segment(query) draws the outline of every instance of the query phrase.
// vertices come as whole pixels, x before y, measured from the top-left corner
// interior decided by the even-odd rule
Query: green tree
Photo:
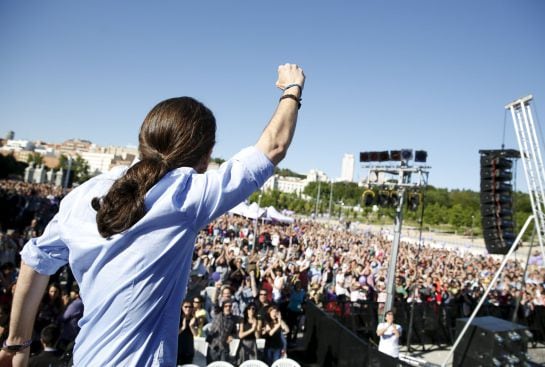
[[[452,205],[460,204],[463,208],[468,209],[475,210],[479,210],[480,201],[479,200],[479,193],[468,190],[452,190],[449,194],[450,200],[449,200]]]
[[[88,162],[79,155],[72,159],[71,165],[69,161],[69,157],[64,154],[60,156],[59,163],[57,169],[62,169],[66,171],[70,168],[72,180],[72,182],[80,184],[86,181],[92,177],[89,166]]]
[[[34,164],[35,167],[40,166],[42,163],[43,165],[44,160],[43,156],[40,153],[34,152],[30,154],[29,154],[27,158],[27,163],[31,163]]]
[[[432,186],[428,186],[425,193],[425,199],[428,204],[432,204],[436,203],[441,206],[449,208],[451,205],[451,199],[449,193],[447,189],[439,189]]]
[[[11,176],[18,176],[22,177],[25,169],[28,165],[23,162],[17,161],[12,153],[7,155],[0,154],[0,179],[7,178]]]
[[[211,158],[211,162],[215,163],[219,165],[220,165],[225,162],[225,159],[220,158],[216,157],[217,158]]]
[[[274,174],[278,174],[279,176],[288,177],[295,177],[303,179],[307,178],[306,177],[306,175],[301,174],[291,171],[290,169],[284,168],[275,167],[274,172]]]
[[[455,204],[449,211],[449,224],[453,225],[455,228],[459,228],[465,225],[464,217],[464,211],[463,207],[459,204]]]

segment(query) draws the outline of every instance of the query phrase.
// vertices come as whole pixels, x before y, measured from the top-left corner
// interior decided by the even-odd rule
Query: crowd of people
[[[290,225],[259,222],[257,227],[253,220],[231,215],[223,215],[201,230],[195,244],[187,299],[181,304],[178,364],[190,363],[195,353],[194,337],[204,337],[208,343],[207,361],[224,360],[240,363],[245,360],[260,358],[270,364],[285,354],[299,332],[303,331],[305,302],[313,302],[325,308],[331,301],[375,302],[382,306],[386,299],[386,281],[392,235],[389,230],[374,231],[363,225],[352,225],[350,229],[343,223],[323,223],[301,217]],[[500,259],[457,249],[453,250],[425,244],[421,246],[402,241],[399,252],[396,274],[396,297],[398,301],[410,303],[457,304],[463,315],[468,316],[499,267]],[[0,251],[1,283],[0,306],[0,333],[3,340],[7,334],[11,296],[16,283],[20,261],[19,253],[28,238],[39,235],[57,210],[63,194],[62,190],[45,184],[32,184],[13,181],[0,181],[1,225]],[[77,323],[85,307],[79,298],[77,285],[71,282],[69,269],[62,269],[52,280],[40,306],[35,326],[33,352],[36,356],[44,351],[60,356],[69,352],[78,329]],[[520,301],[519,311],[525,316],[530,315],[535,307],[545,305],[545,264],[540,252],[535,250],[529,258],[527,270],[525,260],[511,260],[487,300],[487,305],[498,306],[513,305]],[[265,339],[264,351],[258,351],[257,339]]]
[[[49,184],[40,184],[11,180],[0,180],[0,250],[0,337],[3,342],[8,335],[11,304],[17,280],[20,263],[20,252],[27,241],[31,238],[41,235],[48,223],[58,210],[59,204],[65,194],[63,189]],[[36,318],[34,334],[31,349],[33,356],[30,366],[63,366],[70,361],[70,351],[79,328],[77,324],[83,313],[83,304],[79,296],[79,289],[70,277],[69,270],[65,268],[53,277],[44,295]]]

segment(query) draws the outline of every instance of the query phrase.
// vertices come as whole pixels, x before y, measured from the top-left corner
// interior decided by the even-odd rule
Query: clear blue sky
[[[215,112],[219,127],[214,156],[227,158],[243,147],[254,143],[274,110],[280,92],[274,87],[277,65],[292,61],[302,66],[308,76],[297,131],[288,156],[279,166],[305,174],[314,167],[338,178],[343,154],[363,151],[408,148],[428,150],[432,186],[479,190],[479,149],[499,149],[506,120],[506,147],[516,148],[511,118],[504,111],[504,104],[532,92],[538,116],[545,111],[545,0],[370,1],[104,1],[31,1],[0,0],[0,135],[13,129],[17,138],[58,142],[71,138],[87,139],[100,145],[136,145],[138,128],[148,110],[161,99],[188,94],[201,100]],[[359,167],[356,176],[365,175]]]

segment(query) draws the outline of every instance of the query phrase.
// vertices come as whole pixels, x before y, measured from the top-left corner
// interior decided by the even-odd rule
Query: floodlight
[[[377,153],[379,153],[378,160],[381,161],[388,161],[390,160],[390,156],[388,151],[381,151]]]
[[[369,162],[370,159],[369,152],[360,152],[360,162]]]
[[[363,192],[362,197],[364,206],[368,207],[373,205],[375,200],[375,193],[371,190],[368,189]]]
[[[401,152],[401,159],[405,161],[411,160],[413,157],[413,151],[410,149],[402,149]]]
[[[390,206],[394,207],[394,208],[398,206],[400,202],[400,197],[397,191],[391,191],[390,194],[389,202]]]
[[[379,152],[369,152],[369,161],[379,161]]]
[[[391,151],[390,152],[390,159],[393,161],[401,161],[401,151],[399,150],[393,150]]]
[[[415,162],[419,162],[424,163],[427,161],[427,152],[423,150],[416,150],[415,153],[415,159],[414,157]]]
[[[380,207],[387,207],[389,204],[390,196],[388,192],[383,190],[382,190],[378,192],[378,195],[377,202]]]

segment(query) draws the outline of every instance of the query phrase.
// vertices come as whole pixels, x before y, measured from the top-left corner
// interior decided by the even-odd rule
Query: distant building
[[[352,182],[353,182],[354,178],[354,162],[355,162],[353,154],[344,154],[342,161],[341,174],[339,181]]]
[[[324,182],[329,182],[329,178],[324,172],[317,170],[311,170],[305,179],[290,176],[286,176],[274,175],[271,177],[264,183],[263,188],[264,191],[275,190],[287,193],[291,193],[302,194],[306,186],[311,182],[315,182],[319,181]]]
[[[89,152],[77,152],[81,157],[88,162],[89,166],[89,173],[94,174],[103,173],[109,171],[113,161],[115,157],[114,155],[109,153]]]
[[[35,145],[34,144],[34,143],[28,140],[7,140],[6,143],[1,149],[7,151],[17,151],[26,150],[30,151],[34,150]]]
[[[302,179],[297,177],[281,176],[276,174],[272,176],[264,183],[263,188],[264,191],[275,190],[282,192],[291,193],[301,194],[308,183],[306,179]]]
[[[327,175],[322,171],[321,171],[313,169],[309,171],[309,172],[306,179],[307,182],[315,182],[319,181],[324,182],[329,182],[329,179]]]
[[[90,141],[86,140],[74,139],[70,139],[55,147],[58,152],[62,154],[66,154],[71,155],[70,153],[80,153],[90,151],[92,145],[93,145]]]
[[[36,141],[35,143],[34,152],[39,154],[45,157],[46,156],[55,156],[58,154],[57,153],[53,146],[41,141]]]

